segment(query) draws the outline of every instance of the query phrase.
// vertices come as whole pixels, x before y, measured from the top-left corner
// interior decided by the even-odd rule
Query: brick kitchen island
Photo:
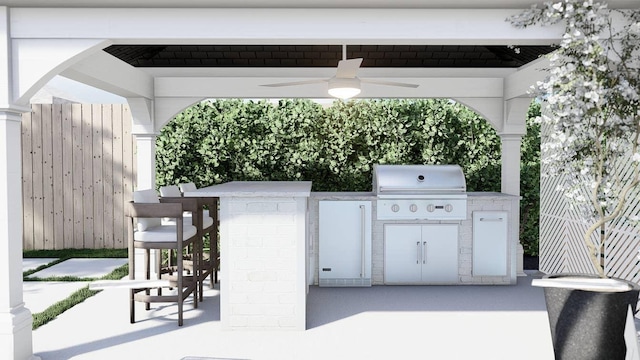
[[[220,312],[222,329],[231,330],[306,330],[306,295],[308,291],[306,258],[308,258],[307,204],[311,189],[311,182],[306,181],[260,182],[237,181],[208,187],[185,193],[187,197],[220,197]]]

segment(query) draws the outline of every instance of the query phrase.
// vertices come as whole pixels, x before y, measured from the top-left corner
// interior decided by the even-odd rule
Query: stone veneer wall
[[[519,242],[519,197],[497,193],[468,193],[467,219],[462,221],[426,221],[422,220],[382,221],[376,220],[376,196],[372,193],[348,193],[312,193],[309,205],[309,227],[312,239],[310,250],[310,279],[313,284],[318,284],[318,241],[319,237],[318,220],[318,213],[319,201],[330,200],[364,200],[371,201],[372,205],[373,228],[372,235],[372,278],[373,285],[384,285],[384,224],[460,224],[458,244],[459,279],[458,284],[515,284],[517,275],[516,270],[517,263],[516,256],[516,247]],[[508,276],[474,276],[472,272],[473,242],[472,215],[474,211],[506,211],[509,215],[508,236]]]

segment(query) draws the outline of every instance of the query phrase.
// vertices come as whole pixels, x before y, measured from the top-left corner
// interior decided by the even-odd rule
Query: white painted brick
[[[295,314],[295,310],[293,306],[287,305],[270,305],[264,307],[265,313],[266,315],[277,316],[290,316]]]
[[[248,281],[253,282],[260,282],[273,281],[277,280],[277,273],[274,271],[259,270],[257,271],[252,271],[248,272],[247,277]]]
[[[238,281],[243,282],[247,281],[248,277],[248,271],[246,270],[233,270],[229,272],[230,276],[234,281]]]
[[[279,327],[277,317],[269,316],[252,316],[248,318],[248,326],[252,328],[275,328]]]
[[[263,291],[266,293],[279,293],[283,294],[288,293],[293,293],[295,289],[294,283],[291,282],[276,281],[272,282],[263,282],[264,286]]]
[[[246,205],[246,211],[250,213],[272,213],[277,212],[278,208],[278,202],[262,201],[259,202],[248,202]]]
[[[278,303],[283,304],[290,304],[295,305],[296,303],[296,294],[292,293],[287,293],[289,294],[282,294],[278,295]]]
[[[248,324],[248,320],[246,316],[232,316],[234,315],[230,316],[230,326],[233,327],[239,328],[246,327]]]
[[[251,304],[233,304],[231,307],[231,311],[232,315],[261,315],[263,310],[260,306],[258,306]]]
[[[261,282],[250,282],[244,281],[242,282],[236,281],[231,282],[231,289],[233,292],[244,293],[253,293],[260,292],[264,291],[265,283]]]
[[[278,318],[278,321],[279,327],[284,328],[295,328],[297,324],[297,322],[295,316],[283,316]]]
[[[244,202],[232,201],[230,202],[229,203],[229,211],[231,214],[235,214],[244,213],[247,208],[247,204]]]
[[[245,304],[249,301],[248,300],[247,294],[241,293],[233,293],[229,294],[229,303],[234,304]]]
[[[293,225],[278,225],[275,234],[281,236],[293,238],[296,234],[296,227]]]
[[[261,261],[258,261],[246,258],[241,258],[243,259],[237,259],[231,262],[231,265],[232,269],[237,270],[255,270],[261,268]]]
[[[247,228],[247,232],[248,236],[263,236],[267,234],[275,234],[277,229],[277,226],[272,224],[273,225],[269,225],[263,224],[259,225],[255,224],[256,225],[248,225]]]
[[[297,203],[295,202],[281,202],[277,204],[277,211],[281,213],[296,213],[297,211]]]
[[[278,257],[279,249],[275,248],[265,247],[260,248],[247,248],[247,256],[251,259],[256,259],[261,260],[277,258]]]
[[[255,294],[251,294],[247,295],[248,303],[253,304],[277,304],[279,303],[277,294],[257,293],[253,293]]]

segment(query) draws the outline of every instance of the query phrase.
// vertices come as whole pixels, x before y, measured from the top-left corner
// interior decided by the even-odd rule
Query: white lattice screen
[[[596,273],[589,259],[582,236],[588,226],[580,221],[580,216],[570,208],[562,193],[555,190],[561,179],[557,177],[547,177],[543,175],[547,172],[546,166],[542,163],[541,168],[540,199],[540,270],[545,273],[575,272],[580,273]],[[618,221],[608,226],[607,230],[610,234],[608,242],[605,246],[605,271],[608,276],[621,278],[640,283],[640,262],[637,257],[640,246],[640,227],[631,225],[627,222]],[[640,191],[637,190],[628,197],[629,205],[623,217],[628,217],[640,214]],[[541,134],[543,143],[548,130],[543,127]],[[629,168],[628,163],[620,165]]]

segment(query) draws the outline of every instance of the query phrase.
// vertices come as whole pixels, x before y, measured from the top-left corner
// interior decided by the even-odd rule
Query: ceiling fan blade
[[[356,77],[356,74],[363,60],[362,58],[354,58],[356,59],[341,60],[339,61],[336,73],[336,78],[352,78]]]
[[[328,79],[315,79],[313,80],[308,80],[292,82],[275,83],[271,84],[263,84],[259,86],[272,87],[278,87],[293,86],[311,84],[319,83],[328,82]]]
[[[420,86],[417,84],[403,83],[399,82],[395,82],[380,80],[360,79],[362,83],[368,83],[382,85],[394,86],[412,88],[416,88]]]

